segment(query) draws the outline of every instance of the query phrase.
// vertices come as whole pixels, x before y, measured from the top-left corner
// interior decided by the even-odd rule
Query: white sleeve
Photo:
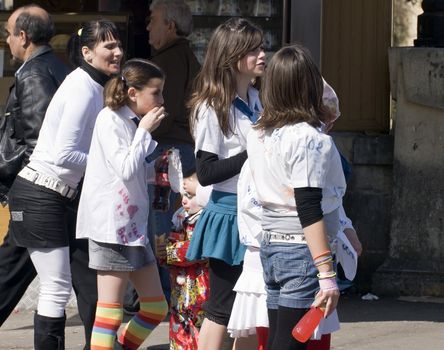
[[[262,207],[258,199],[257,193],[248,159],[247,159],[242,168],[239,177],[237,191],[238,216],[237,216],[239,236],[241,243],[250,246],[260,247],[260,242],[262,231],[261,218],[262,220]]]
[[[198,118],[196,123],[195,138],[195,148],[196,152],[200,150],[208,152],[215,154],[220,154],[220,147],[223,143],[223,135],[220,127],[218,121],[216,114],[213,108],[204,106],[201,106],[198,113]]]
[[[53,154],[55,165],[70,169],[79,169],[83,171],[85,169],[87,160],[87,153],[80,151],[80,146],[84,141],[85,130],[90,117],[95,119],[98,115],[92,115],[91,110],[95,103],[96,96],[89,91],[85,92],[78,90],[69,97],[63,96],[66,100],[60,120],[60,122],[55,139]]]
[[[137,128],[133,139],[130,139],[124,120],[113,114],[110,115],[106,113],[99,115],[96,125],[99,141],[106,159],[107,163],[111,165],[117,176],[124,181],[131,179],[141,168],[145,167],[146,157],[153,152],[157,145],[152,139],[151,134],[142,128]]]
[[[294,135],[290,133],[288,136],[300,136],[298,137],[288,137],[282,141],[282,152],[284,152],[285,165],[289,172],[290,178],[290,185],[294,188],[311,187],[320,188],[324,188],[326,183],[326,175],[328,171],[334,150],[332,138],[321,133],[313,134],[298,134]]]
[[[352,224],[352,222],[347,216],[343,207],[343,205],[342,204],[339,208],[339,216],[340,226],[341,231],[344,231],[344,229],[350,228],[354,230],[354,228]]]

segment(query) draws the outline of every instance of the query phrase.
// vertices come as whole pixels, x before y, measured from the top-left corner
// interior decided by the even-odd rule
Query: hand
[[[151,110],[140,120],[139,124],[139,128],[142,128],[146,130],[151,133],[153,131],[159,126],[162,120],[166,117],[165,108],[163,107],[156,107]]]
[[[155,255],[159,262],[159,264],[165,264],[167,259],[167,255],[166,246],[167,242],[165,233],[161,235],[155,237]]]
[[[156,256],[156,257],[159,261],[159,262],[163,263],[167,260],[166,241],[162,241],[164,242],[156,242],[155,252]]]
[[[346,228],[345,230],[344,228],[344,233],[350,242],[350,243],[355,250],[357,254],[357,256],[361,256],[363,249],[362,245],[355,230],[351,228]]]
[[[317,307],[324,309],[324,317],[328,316],[334,311],[337,306],[340,294],[339,289],[333,289],[331,290],[320,290],[317,294],[313,303],[312,306]]]

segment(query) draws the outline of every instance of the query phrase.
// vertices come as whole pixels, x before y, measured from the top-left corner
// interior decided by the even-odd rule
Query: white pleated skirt
[[[268,327],[268,316],[267,312],[265,283],[263,277],[263,271],[258,248],[248,246],[244,257],[243,270],[233,290],[236,292],[236,296],[231,315],[227,329],[231,337],[235,338],[248,336],[256,333],[256,327]]]

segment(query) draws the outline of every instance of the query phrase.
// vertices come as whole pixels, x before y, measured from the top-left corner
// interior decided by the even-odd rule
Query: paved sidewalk
[[[377,301],[363,301],[357,296],[343,296],[340,301],[339,312],[341,322],[341,330],[333,335],[331,350],[444,350],[444,299],[410,298],[397,299],[391,298],[382,298]],[[13,349],[33,349],[32,311],[26,310],[12,314],[0,329],[0,350]],[[67,313],[66,342],[66,349],[82,350],[83,341],[83,330],[76,308],[68,308]],[[168,350],[168,324],[164,321],[140,349],[161,350]]]

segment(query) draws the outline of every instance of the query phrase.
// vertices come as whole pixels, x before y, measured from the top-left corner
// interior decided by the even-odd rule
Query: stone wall
[[[393,137],[389,135],[366,135],[358,133],[331,133],[338,148],[352,165],[352,172],[348,182],[347,192],[344,201],[344,207],[347,214],[351,219],[363,245],[363,255],[359,258],[358,272],[355,282],[361,292],[371,291],[371,282],[373,274],[386,258],[389,246],[389,238],[391,214],[393,147]]]
[[[397,101],[394,135],[395,135],[393,173],[394,178],[392,214],[390,233],[390,247],[386,259],[373,278],[373,288],[381,294],[415,295],[426,296],[444,296],[444,168],[444,48],[392,48],[389,52],[392,95]]]

